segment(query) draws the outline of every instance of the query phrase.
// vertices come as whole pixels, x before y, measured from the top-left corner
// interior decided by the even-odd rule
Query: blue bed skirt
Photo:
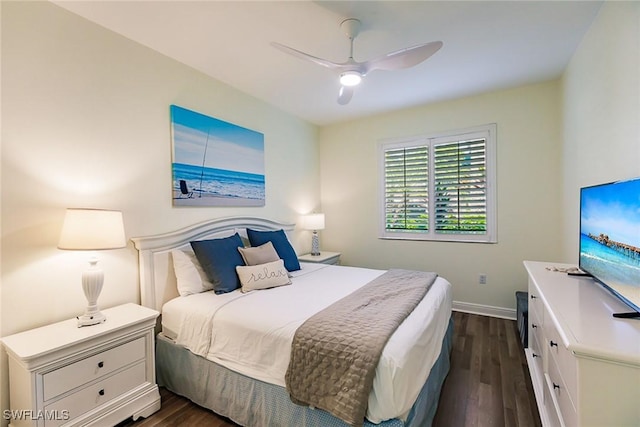
[[[292,403],[285,388],[250,378],[209,361],[177,345],[160,334],[156,344],[156,361],[157,383],[171,391],[232,420],[238,424],[251,427],[349,427],[346,423],[322,410],[309,408]],[[444,338],[441,352],[405,422],[398,419],[388,420],[379,424],[374,424],[365,420],[364,427],[427,427],[431,425],[436,413],[441,389],[450,367],[450,355],[453,339],[453,318],[451,318]]]

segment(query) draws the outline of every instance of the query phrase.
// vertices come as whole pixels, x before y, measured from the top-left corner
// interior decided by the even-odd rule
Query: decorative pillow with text
[[[292,284],[288,276],[288,272],[284,265],[283,259],[277,259],[279,260],[263,264],[250,266],[237,266],[236,270],[241,283],[241,291],[244,293],[256,290],[265,289]]]

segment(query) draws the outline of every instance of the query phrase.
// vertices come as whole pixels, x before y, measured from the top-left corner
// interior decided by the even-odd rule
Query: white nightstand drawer
[[[146,382],[146,369],[145,362],[140,362],[123,371],[104,379],[104,380],[80,390],[45,407],[45,412],[52,413],[61,413],[67,410],[71,420],[87,412],[104,404],[110,400],[120,396],[129,391]],[[46,427],[62,425],[66,420],[46,420],[45,425]]]
[[[145,346],[145,338],[141,337],[137,339],[95,355],[50,372],[43,375],[44,393],[44,401],[46,401],[68,391],[106,375],[138,360],[144,359],[146,355]]]

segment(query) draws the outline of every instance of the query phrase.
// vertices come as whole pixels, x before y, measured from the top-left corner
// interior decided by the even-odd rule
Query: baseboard
[[[512,320],[516,320],[516,310],[508,308],[490,306],[471,303],[456,301],[454,301],[452,309],[456,311],[487,316]]]

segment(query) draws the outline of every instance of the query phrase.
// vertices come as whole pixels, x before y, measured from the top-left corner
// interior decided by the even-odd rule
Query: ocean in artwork
[[[172,177],[173,204],[177,206],[265,206],[265,196],[264,135],[259,132],[173,105],[171,105],[171,126],[173,146]],[[186,186],[181,188],[182,180]]]
[[[173,163],[173,185],[175,191],[180,191],[180,180],[186,181],[188,190],[193,192],[193,198],[197,198],[214,196],[216,197],[239,198],[258,200],[265,200],[265,179],[264,175],[241,172],[177,163]]]

